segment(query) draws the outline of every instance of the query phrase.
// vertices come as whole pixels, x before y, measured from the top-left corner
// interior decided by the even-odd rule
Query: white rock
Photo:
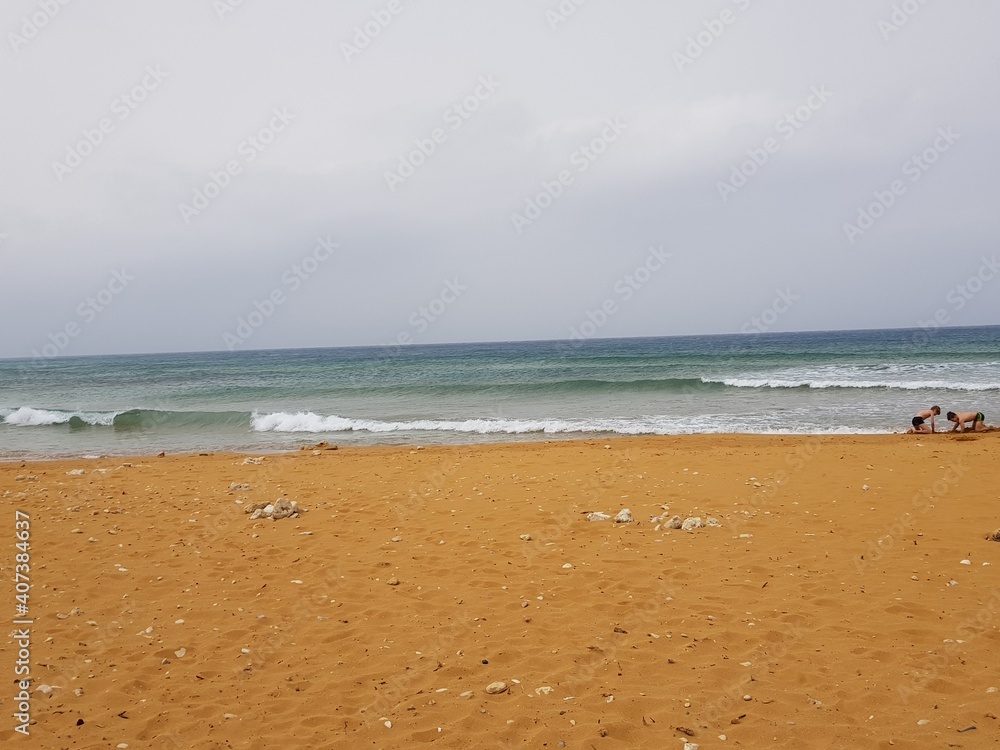
[[[633,516],[629,508],[624,508],[615,516],[614,521],[616,523],[630,523],[634,521]]]
[[[45,684],[40,684],[35,688],[35,692],[41,692],[43,695],[50,696],[54,689],[58,689],[60,686],[52,686]]]
[[[866,483],[862,488],[863,491],[866,491],[870,489],[868,485]]]
[[[682,520],[679,515],[675,515],[667,521],[667,528],[672,529],[681,529],[683,524]]]
[[[682,524],[681,529],[687,531],[691,531],[695,529],[702,528],[704,525],[700,517],[688,517]]]
[[[79,469],[75,469],[67,472],[67,475],[72,476],[84,475],[86,473],[85,470]]]
[[[573,567],[574,566],[570,563],[566,563],[561,567],[564,569],[572,569]]]
[[[960,564],[965,565],[971,565],[971,560],[967,559],[964,559],[960,561]]]
[[[930,721],[926,719],[920,719],[922,720],[918,720],[917,724],[922,726],[930,723]]]
[[[607,514],[600,512],[593,512],[587,515],[587,521],[603,521],[610,520],[611,516]]]
[[[711,516],[706,519],[705,524],[706,527],[721,527],[721,522],[716,518]]]
[[[537,696],[547,695],[552,693],[555,690],[549,686],[542,686],[535,689],[534,691]]]
[[[281,498],[276,501],[272,507],[271,516],[274,520],[279,520],[290,517],[296,513],[298,509],[297,503],[292,502],[285,498]]]
[[[176,651],[175,652],[175,656],[178,658],[183,658],[186,654],[186,648],[182,648]]]
[[[696,743],[684,742],[684,750],[699,750],[699,745]]]
[[[529,534],[521,534],[519,538],[523,541],[531,541],[532,539],[531,535]]]
[[[501,681],[497,681],[490,684],[486,687],[486,694],[500,694],[505,692],[509,689],[507,684]]]
[[[253,521],[258,519],[264,516],[264,512],[263,509],[257,509],[250,515],[249,520]]]

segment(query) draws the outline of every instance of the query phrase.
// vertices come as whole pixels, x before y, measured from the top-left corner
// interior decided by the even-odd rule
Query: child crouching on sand
[[[950,432],[965,432],[970,430],[976,432],[988,432],[996,430],[996,427],[986,425],[983,412],[974,412],[957,413],[949,411],[946,416],[948,420],[956,423]],[[965,425],[970,422],[972,423],[971,429]]]
[[[912,418],[912,427],[907,430],[907,434],[924,433],[936,433],[935,421],[935,417],[941,414],[940,406],[934,405],[930,409],[920,412]],[[926,420],[930,419],[930,428],[927,427]]]

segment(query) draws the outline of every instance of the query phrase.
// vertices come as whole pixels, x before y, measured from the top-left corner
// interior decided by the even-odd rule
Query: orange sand
[[[50,695],[32,692],[30,738],[14,732],[16,644],[0,637],[0,672],[5,678],[0,747],[19,748],[410,748],[433,743],[442,748],[684,748],[684,741],[710,748],[979,748],[1000,746],[1000,632],[1000,544],[983,538],[1000,524],[998,435],[801,437],[700,436],[450,447],[347,449],[269,456],[255,465],[234,454],[1,464],[3,616],[14,620],[14,510],[30,513],[32,686],[56,686]],[[271,501],[284,495],[307,509],[298,519],[251,521],[237,502]],[[655,527],[665,504],[669,515],[717,517],[723,526],[687,532]],[[636,523],[588,522],[587,511],[616,512],[630,507]],[[502,695],[485,694],[495,680],[509,685]]]

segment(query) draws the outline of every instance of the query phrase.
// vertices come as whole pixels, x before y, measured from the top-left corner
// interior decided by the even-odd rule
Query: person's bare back
[[[983,432],[987,432],[995,430],[996,428],[985,425],[985,417],[983,412],[965,412],[961,413],[949,412],[946,414],[948,420],[954,422],[955,424],[951,431],[966,432],[966,431]],[[967,427],[966,424],[972,422],[972,427]]]
[[[924,434],[936,432],[935,417],[941,414],[940,406],[934,405],[930,409],[920,412],[914,416],[911,422],[912,426],[907,432],[910,434],[919,433]],[[930,422],[930,427],[925,423],[928,419]]]

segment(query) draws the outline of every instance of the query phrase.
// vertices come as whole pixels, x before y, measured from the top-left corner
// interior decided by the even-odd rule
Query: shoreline
[[[336,446],[335,450],[405,450],[435,448],[490,448],[503,446],[564,444],[652,440],[656,441],[733,439],[738,440],[800,440],[861,439],[882,440],[888,438],[922,439],[949,436],[954,440],[970,436],[978,438],[992,435],[1000,439],[1000,429],[988,432],[978,433],[939,432],[928,435],[908,434],[904,431],[851,433],[840,432],[806,433],[690,433],[659,435],[625,435],[613,433],[599,436],[540,436],[536,438],[467,442],[341,443],[329,438],[313,442],[305,441],[303,445],[293,448],[266,450],[256,449],[194,450],[173,452],[160,451],[168,457],[245,456],[271,456],[296,455],[322,443]],[[119,453],[14,457],[0,455],[0,466],[16,463],[44,463],[66,461],[93,461],[105,459],[150,459],[159,457],[158,453],[123,452]]]
[[[671,745],[685,739],[707,748],[816,748],[860,745],[888,750],[917,750],[946,742],[983,742],[1000,728],[1000,685],[992,667],[1000,640],[1000,545],[983,537],[999,526],[995,433],[937,441],[911,436],[672,436],[477,445],[345,447],[272,454],[220,453],[0,463],[0,501],[12,526],[0,562],[7,583],[0,590],[13,607],[14,513],[30,516],[30,733],[44,746],[195,747],[248,750],[275,744],[318,748],[517,745],[617,748]],[[253,519],[243,509],[282,497],[296,501],[303,513],[283,520]],[[0,638],[0,672],[13,676],[19,643],[9,634]],[[668,527],[672,515],[721,523],[687,531]],[[588,513],[615,514],[629,508],[633,522],[588,521]],[[18,734],[10,717],[0,725],[0,745]]]

